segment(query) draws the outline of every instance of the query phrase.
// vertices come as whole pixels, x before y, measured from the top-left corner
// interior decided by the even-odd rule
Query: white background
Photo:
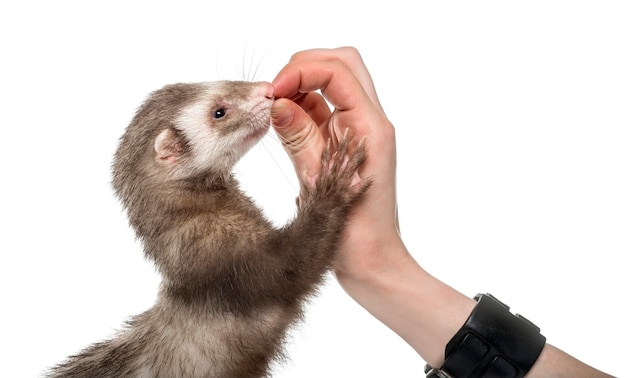
[[[375,81],[383,105],[398,132],[400,218],[405,241],[418,261],[431,273],[468,295],[489,291],[540,326],[549,341],[578,358],[612,374],[626,375],[623,360],[625,332],[623,256],[626,246],[626,8],[621,1],[430,2],[386,2],[251,2],[109,2],[27,1],[0,4],[0,105],[2,173],[0,177],[0,377],[31,377],[87,345],[112,334],[129,317],[152,306],[159,279],[150,263],[145,261],[110,187],[110,162],[119,137],[146,94],[169,82],[251,78],[271,81],[293,52],[308,48],[353,45],[360,49]],[[421,377],[423,361],[404,342],[353,302],[332,279],[311,304],[305,323],[293,332],[289,362],[277,368],[275,377]],[[276,223],[292,216],[296,185],[289,163],[276,140],[269,137],[236,168],[245,186]]]

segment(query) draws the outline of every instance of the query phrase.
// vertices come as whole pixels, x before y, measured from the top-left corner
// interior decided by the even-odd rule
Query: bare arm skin
[[[437,367],[443,364],[445,346],[466,320],[475,305],[474,301],[429,274],[410,255],[400,236],[396,204],[396,159],[394,127],[387,118],[377,97],[372,80],[357,50],[349,47],[330,50],[310,50],[297,53],[276,77],[273,83],[277,99],[272,109],[273,123],[302,181],[316,174],[315,167],[319,166],[319,155],[326,139],[339,135],[347,127],[356,134],[356,138],[367,136],[368,156],[359,173],[363,177],[370,177],[374,182],[353,211],[351,221],[344,235],[339,254],[339,261],[334,271],[339,282],[349,295],[413,347],[428,364]],[[528,376],[533,377],[603,377],[607,375],[577,360],[551,345],[546,346]],[[321,95],[312,92],[318,89],[335,108],[331,113]]]

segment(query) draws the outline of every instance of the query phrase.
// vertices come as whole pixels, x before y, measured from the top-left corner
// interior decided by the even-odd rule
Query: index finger
[[[293,55],[291,59],[292,62],[299,61],[304,61],[312,59],[317,60],[329,60],[338,59],[346,65],[359,82],[372,101],[382,110],[382,107],[378,98],[371,75],[365,65],[361,55],[357,49],[353,47],[341,47],[333,49],[312,49],[299,52]]]
[[[326,98],[337,110],[352,110],[364,102],[370,102],[370,98],[365,91],[360,82],[345,63],[339,59],[324,60],[316,59],[300,59],[288,63],[277,75],[273,82],[274,93],[277,98],[284,97],[296,99],[303,93],[311,92],[319,89]]]

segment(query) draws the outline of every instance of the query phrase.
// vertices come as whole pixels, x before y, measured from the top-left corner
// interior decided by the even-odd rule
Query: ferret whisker
[[[274,133],[270,136],[275,139],[280,143],[285,146],[286,146],[292,150],[298,151],[306,149],[310,147],[313,142],[310,138],[300,138],[296,141],[289,140],[277,133]]]
[[[252,75],[252,81],[257,80],[258,75],[259,71],[260,68],[267,52],[264,52],[257,61],[256,66]],[[251,64],[252,66],[252,61]]]
[[[269,148],[267,144],[266,144],[268,140],[277,140],[272,138],[271,137],[271,133],[268,133],[268,138],[264,138],[260,140],[260,144],[270,157],[274,163],[278,168],[292,190],[297,190],[297,189],[293,184],[293,183],[279,162],[275,157],[271,150]]]
[[[240,70],[241,79],[245,81],[249,81],[248,80],[246,72],[246,54],[247,48],[245,48],[243,53],[242,56],[242,60]]]
[[[249,64],[247,67],[248,72],[248,76],[249,76],[248,80],[252,81],[255,80],[256,73],[253,73],[252,70],[252,65],[253,67],[256,51],[256,45],[253,49],[251,59],[250,57]]]
[[[244,52],[242,58],[242,66],[240,74],[243,80],[252,82],[257,80],[261,66],[263,62],[266,52],[264,52],[257,60],[257,47],[254,45],[251,55],[248,60],[248,48],[244,49]]]

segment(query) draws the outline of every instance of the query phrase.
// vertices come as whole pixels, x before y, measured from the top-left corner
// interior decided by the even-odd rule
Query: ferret
[[[113,188],[123,207],[147,258],[153,261],[162,278],[154,306],[133,318],[111,339],[95,343],[49,370],[47,377],[115,378],[126,377],[216,377],[225,378],[270,376],[272,363],[285,359],[284,342],[288,328],[303,317],[303,303],[318,289],[334,260],[350,209],[368,188],[370,181],[359,177],[358,169],[365,159],[364,141],[354,141],[346,134],[337,141],[329,141],[322,155],[319,175],[302,186],[296,217],[282,228],[271,224],[252,200],[241,191],[231,171],[236,163],[270,128],[270,111],[274,98],[272,85],[265,82],[219,81],[204,83],[183,83],[168,85],[152,93],[140,107],[122,136],[112,164]]]

